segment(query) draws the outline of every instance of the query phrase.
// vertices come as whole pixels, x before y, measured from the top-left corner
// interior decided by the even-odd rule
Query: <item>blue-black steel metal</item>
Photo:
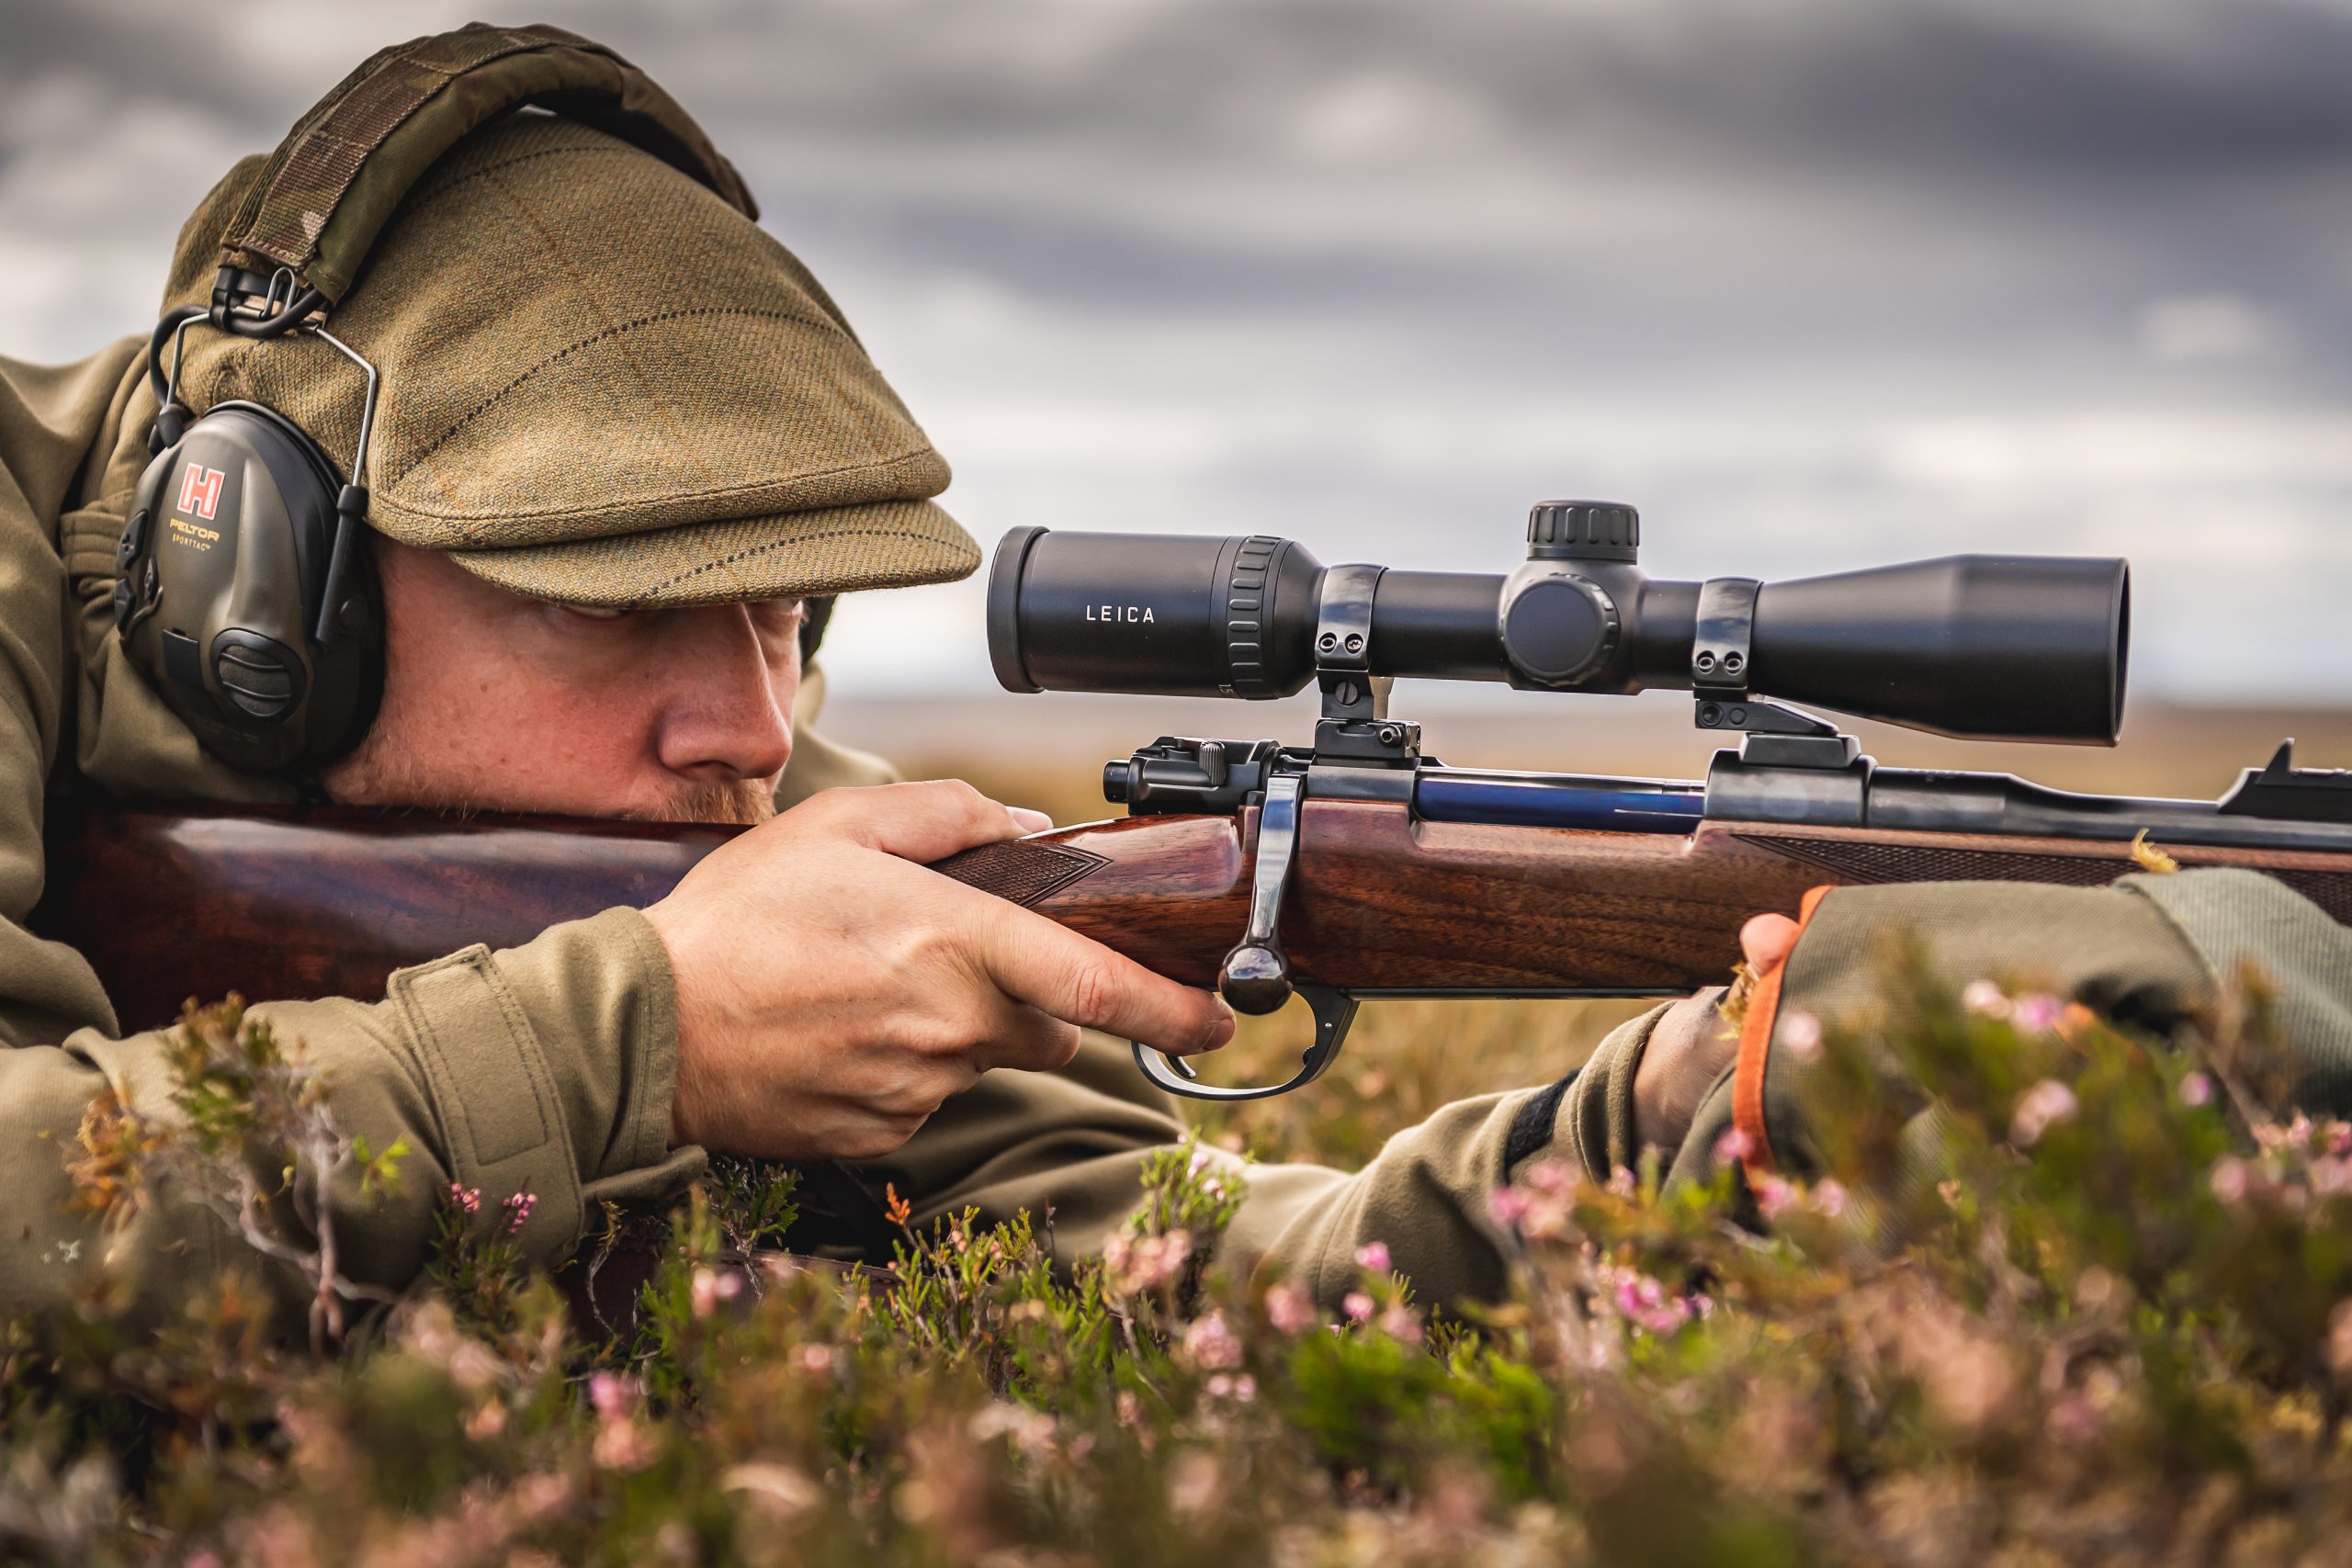
[[[1704,807],[1704,788],[1697,783],[1424,768],[1415,784],[1414,806],[1419,817],[1436,821],[1685,834],[1698,827]]]

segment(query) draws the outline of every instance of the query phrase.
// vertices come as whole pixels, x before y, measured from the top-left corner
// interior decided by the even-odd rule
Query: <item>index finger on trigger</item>
[[[1218,1048],[1230,1041],[1236,1025],[1232,1010],[1217,996],[1161,976],[1102,944],[1016,906],[991,899],[992,908],[981,914],[976,934],[978,956],[991,979],[1007,995],[1080,1027],[1098,1029],[1170,1054],[1193,1054]]]

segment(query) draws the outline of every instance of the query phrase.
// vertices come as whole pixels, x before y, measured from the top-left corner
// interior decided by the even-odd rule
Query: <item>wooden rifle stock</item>
[[[390,972],[478,942],[514,946],[554,922],[657,899],[737,829],[541,818],[453,817],[327,808],[266,810],[51,802],[45,892],[30,925],[89,958],[128,1030],[169,1022],[186,998],[380,998]],[[1722,981],[1737,957],[1739,926],[1759,911],[1794,913],[1806,888],[1824,884],[1987,878],[2098,886],[2136,868],[2125,844],[2063,839],[1703,822],[1690,835],[1417,821],[1401,804],[1307,800],[1281,933],[1296,975],[1351,992],[1670,995]],[[967,852],[937,864],[944,874],[1044,914],[1176,979],[1207,986],[1245,927],[1256,810],[1231,816],[1151,816],[1093,823]],[[2281,878],[2344,921],[2352,921],[2352,855],[2333,852],[2166,846],[2185,866],[2246,865]]]

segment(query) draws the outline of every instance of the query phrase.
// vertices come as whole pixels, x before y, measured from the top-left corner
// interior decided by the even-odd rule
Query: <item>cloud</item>
[[[2174,692],[2352,700],[2352,675],[2311,674],[2310,648],[2338,637],[2351,409],[2352,10],[2321,0],[676,0],[659,8],[594,0],[544,8],[637,59],[696,114],[748,175],[774,230],[822,276],[958,471],[949,503],[985,536],[1012,524],[1295,532],[1329,558],[1508,566],[1525,504],[1549,492],[1619,492],[1645,508],[1656,570],[1791,574],[1949,548],[2127,549],[2140,565],[2139,678]],[[236,153],[259,148],[385,37],[362,12],[261,0],[233,34],[199,12],[123,0],[17,0],[0,93],[0,353],[64,358],[145,323],[178,220]],[[840,620],[837,682],[980,681],[977,586],[879,598]],[[2293,581],[2211,570],[2215,541],[2240,541]],[[473,7],[430,0],[401,9],[401,28],[454,26]]]

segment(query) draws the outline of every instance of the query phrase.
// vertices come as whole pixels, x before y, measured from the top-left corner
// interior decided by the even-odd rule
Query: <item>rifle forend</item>
[[[989,588],[989,643],[996,674],[1006,688],[1272,698],[1291,694],[1319,674],[1499,681],[1522,688],[1621,694],[1653,688],[1694,690],[1708,729],[1791,731],[1785,713],[1758,699],[1776,697],[1955,737],[2112,744],[2120,720],[2126,671],[2128,566],[2119,558],[1959,556],[1774,584],[1731,577],[1699,582],[1650,581],[1636,565],[1639,525],[1633,507],[1596,502],[1545,502],[1532,509],[1527,562],[1507,576],[1322,565],[1299,543],[1273,538],[1060,533],[1016,527],[1000,544]]]

